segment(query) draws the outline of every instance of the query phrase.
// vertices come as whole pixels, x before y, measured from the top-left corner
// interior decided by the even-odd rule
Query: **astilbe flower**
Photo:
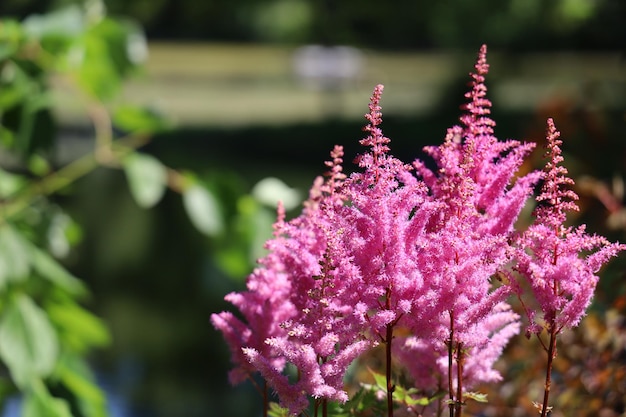
[[[423,283],[416,253],[415,241],[423,232],[430,219],[441,207],[430,199],[424,186],[411,172],[412,168],[389,154],[389,139],[384,137],[379,126],[382,121],[379,102],[383,87],[379,84],[374,91],[371,101],[370,112],[366,117],[370,122],[365,130],[370,134],[360,143],[371,148],[357,159],[363,172],[355,172],[346,180],[344,192],[349,203],[338,207],[334,216],[343,242],[360,274],[354,285],[361,297],[360,308],[367,313],[372,334],[383,335],[387,325],[420,313],[419,309],[415,309],[420,298]]]
[[[296,231],[291,232],[296,241],[301,241],[300,232],[314,236],[316,246],[291,251],[293,256],[290,268],[293,278],[294,291],[291,298],[299,313],[297,317],[284,324],[288,332],[287,338],[267,340],[271,344],[276,345],[289,362],[297,368],[299,375],[296,385],[305,393],[315,398],[344,402],[349,398],[343,388],[343,378],[350,363],[373,344],[363,337],[363,328],[367,322],[359,304],[359,296],[353,285],[360,273],[351,262],[351,254],[346,251],[341,238],[342,230],[337,225],[336,210],[344,205],[345,197],[341,188],[345,177],[341,170],[343,150],[337,146],[331,155],[333,159],[327,181],[322,186],[316,211],[299,220]],[[314,270],[300,270],[299,265],[304,251],[317,260]],[[290,411],[295,414],[301,410],[290,406]]]
[[[251,305],[236,304],[246,318],[252,332],[259,331],[255,339],[232,340],[230,329],[221,323],[226,320],[233,322],[232,316],[225,312],[214,316],[214,325],[224,332],[233,352],[233,360],[248,372],[251,368],[259,372],[278,395],[281,402],[293,414],[298,414],[308,406],[307,395],[317,399],[344,402],[349,398],[343,388],[343,378],[349,364],[373,344],[363,336],[366,318],[359,306],[358,295],[350,285],[358,273],[344,249],[333,218],[337,208],[343,206],[344,198],[341,189],[345,176],[341,168],[343,149],[337,146],[331,154],[332,161],[326,162],[330,169],[326,180],[316,179],[301,215],[287,222],[279,218],[274,237],[265,244],[270,253],[260,261],[261,265],[248,279],[248,292],[226,296],[229,301],[244,299]],[[269,306],[268,299],[256,293],[264,288],[257,284],[258,275],[267,276],[278,271],[283,284],[272,297],[279,297],[287,307],[288,314],[258,316],[247,314],[247,308],[257,312],[260,306]],[[284,372],[285,364],[291,364],[298,373],[294,382]],[[273,332],[264,331],[268,323],[272,323]],[[239,321],[234,322],[239,327],[248,328]],[[248,365],[242,364],[244,358]]]
[[[486,98],[487,89],[484,82],[489,69],[486,59],[487,46],[483,45],[480,50],[470,86],[471,90],[465,95],[470,101],[463,107],[465,111],[460,118],[461,125],[450,128],[443,144],[437,147],[431,146],[424,148],[425,152],[433,158],[438,168],[434,173],[422,161],[415,161],[414,165],[437,199],[450,200],[450,188],[462,181],[466,181],[465,176],[471,178],[473,190],[469,204],[473,204],[480,215],[474,227],[478,232],[491,234],[510,233],[521,210],[531,194],[538,179],[539,173],[531,173],[516,178],[525,158],[534,147],[534,143],[523,143],[513,140],[499,141],[494,135],[495,122],[489,117],[492,103]]]
[[[559,333],[564,329],[578,325],[591,301],[598,279],[597,272],[608,260],[622,250],[626,249],[625,245],[611,243],[603,237],[587,234],[584,225],[575,228],[565,226],[567,211],[579,211],[576,202],[578,196],[569,186],[574,184],[562,162],[560,132],[557,131],[552,119],[548,119],[547,138],[547,162],[543,175],[543,184],[537,200],[539,204],[535,211],[535,221],[522,236],[519,245],[516,268],[529,282],[533,296],[537,300],[543,317],[535,317],[534,313],[530,312],[532,324],[528,332],[539,333],[544,326]]]
[[[511,286],[494,286],[491,279],[510,262],[512,251],[509,246],[515,220],[531,194],[539,173],[531,173],[516,179],[515,175],[533,146],[512,140],[501,142],[493,134],[494,122],[489,118],[491,103],[486,97],[484,78],[488,71],[485,45],[480,50],[471,85],[471,91],[465,95],[470,101],[463,107],[465,111],[460,118],[462,125],[449,128],[443,144],[437,147],[426,147],[425,151],[435,161],[435,171],[419,160],[413,164],[435,200],[444,204],[437,217],[433,218],[426,233],[421,237],[419,258],[422,272],[429,288],[421,302],[434,304],[430,321],[437,321],[435,333],[429,337],[421,332],[422,323],[416,320],[411,327],[412,336],[407,337],[399,348],[405,355],[416,350],[436,352],[434,364],[420,361],[406,361],[409,373],[418,381],[441,384],[447,378],[447,390],[458,389],[463,380],[463,391],[478,383],[496,380],[499,376],[492,368],[504,345],[519,329],[518,318],[504,301],[511,291]],[[453,355],[457,365],[457,378],[453,382],[450,378]]]
[[[389,139],[384,136],[380,127],[382,120],[379,102],[383,86],[377,86],[371,100],[366,131],[370,134],[360,143],[371,148],[357,159],[363,171],[354,173],[345,181],[344,193],[349,203],[337,207],[336,227],[360,275],[352,287],[361,295],[360,309],[367,314],[371,334],[378,337],[401,361],[415,380],[415,385],[424,392],[432,393],[441,388],[441,380],[449,374],[447,343],[451,343],[450,326],[455,328],[454,343],[472,356],[467,359],[464,374],[470,384],[497,379],[492,366],[506,342],[519,329],[518,318],[502,301],[508,292],[508,288],[492,291],[490,278],[510,260],[506,247],[508,235],[501,233],[481,233],[478,229],[485,218],[477,203],[475,182],[473,178],[475,141],[464,148],[455,143],[455,135],[463,130],[459,128],[451,129],[445,143],[433,153],[439,154],[443,168],[437,173],[430,173],[430,190],[413,173],[411,168],[389,154]],[[409,330],[409,336],[397,336],[392,331],[403,328]],[[422,173],[429,174],[423,164],[415,164]],[[522,200],[530,193],[525,187],[523,198],[516,192],[515,197]],[[407,354],[413,354],[423,360],[408,360]],[[511,169],[507,159],[507,166],[501,169]]]
[[[411,166],[403,163],[389,154],[389,139],[384,136],[380,127],[382,120],[380,99],[383,87],[379,84],[374,91],[366,118],[369,122],[365,129],[368,134],[360,143],[369,149],[357,158],[361,171],[353,173],[346,179],[343,190],[346,197],[346,204],[335,206],[333,216],[340,240],[357,274],[349,278],[352,290],[357,297],[356,308],[368,323],[363,332],[373,343],[380,342],[385,346],[385,362],[387,406],[391,416],[393,408],[393,378],[391,372],[391,360],[394,330],[407,325],[408,320],[420,320],[427,327],[429,308],[421,302],[426,286],[420,271],[416,242],[441,206],[430,198],[423,183],[413,175]]]
[[[260,261],[260,267],[255,269],[247,280],[247,291],[231,293],[225,296],[225,300],[233,304],[242,314],[244,322],[230,312],[222,312],[218,314],[212,314],[211,319],[213,326],[223,334],[231,351],[231,361],[236,365],[229,374],[231,384],[239,384],[247,379],[256,372],[255,367],[250,364],[242,349],[252,347],[263,353],[264,357],[268,358],[273,368],[282,369],[285,363],[284,359],[278,356],[272,347],[264,343],[267,338],[285,334],[280,324],[295,315],[296,310],[289,300],[291,285],[283,263],[278,253],[270,252],[265,258]],[[284,208],[279,204],[278,218],[274,226],[274,240],[269,242],[266,246],[275,245],[277,241],[284,241],[285,237],[281,235],[284,224]]]
[[[479,383],[498,381],[501,377],[493,366],[509,339],[519,331],[519,317],[506,302],[506,297],[521,287],[509,270],[512,263],[527,280],[542,310],[542,317],[552,335],[548,357],[554,357],[557,332],[577,324],[590,302],[601,265],[625,247],[585,233],[584,226],[574,229],[563,226],[567,211],[576,209],[574,192],[563,187],[572,183],[562,165],[559,136],[550,119],[548,133],[549,161],[544,172],[519,173],[524,159],[534,147],[514,140],[498,141],[494,133],[484,81],[489,69],[485,46],[481,47],[460,124],[449,129],[442,145],[424,148],[435,164],[434,170],[418,160],[409,166],[390,154],[389,139],[383,135],[380,103],[383,86],[377,85],[370,100],[365,137],[360,143],[368,149],[356,159],[360,169],[347,177],[343,172],[343,148],[334,147],[326,179],[316,178],[301,215],[287,222],[281,206],[272,238],[266,244],[269,253],[248,278],[246,291],[230,294],[225,298],[241,311],[241,320],[228,312],[211,315],[212,324],[226,337],[235,367],[230,374],[231,383],[239,383],[258,371],[293,415],[308,407],[308,397],[314,397],[316,406],[326,407],[326,401],[347,401],[342,381],[351,362],[379,342],[385,345],[388,414],[393,415],[392,355],[424,396],[449,390],[451,415],[460,416],[465,391]],[[521,236],[515,235],[514,224],[540,178],[544,180],[534,224]],[[531,332],[541,330],[531,310],[526,310],[532,321]],[[287,365],[295,369],[296,375],[288,377]],[[494,277],[507,277],[499,285]]]
[[[474,323],[473,328],[475,334],[476,342],[468,345],[464,366],[463,389],[470,390],[481,383],[496,382],[502,380],[502,375],[494,369],[495,363],[512,337],[519,333],[520,326],[519,315],[512,311],[511,306],[504,302],[499,302],[490,312]],[[414,382],[414,386],[420,390],[422,394],[432,396],[441,391],[447,389],[446,382],[448,374],[448,349],[442,339],[432,338],[421,338],[414,335],[410,335],[398,340],[394,348],[394,356],[398,362],[402,364]]]
[[[543,183],[540,194],[536,199],[539,205],[535,210],[535,221],[519,239],[516,268],[529,283],[531,293],[539,305],[542,317],[537,317],[534,311],[525,306],[530,322],[526,336],[536,333],[547,354],[546,375],[543,403],[536,405],[544,417],[548,414],[551,383],[552,364],[557,354],[557,337],[564,329],[578,325],[591,301],[599,278],[597,274],[602,265],[619,252],[626,249],[625,245],[611,243],[603,237],[587,234],[584,225],[576,228],[564,226],[568,211],[577,211],[577,194],[568,187],[574,184],[562,162],[560,132],[557,131],[552,119],[548,119],[547,138],[547,155],[548,160],[543,173]],[[546,342],[539,336],[545,328],[550,339]]]

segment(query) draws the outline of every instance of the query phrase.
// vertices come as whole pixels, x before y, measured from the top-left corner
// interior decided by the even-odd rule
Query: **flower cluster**
[[[604,237],[587,234],[583,225],[576,228],[564,226],[568,211],[579,211],[576,202],[578,196],[572,189],[566,188],[575,182],[567,176],[568,170],[560,164],[563,160],[560,147],[562,142],[552,119],[548,119],[547,136],[547,157],[548,161],[542,174],[543,183],[540,193],[536,199],[539,205],[535,210],[535,221],[521,237],[519,247],[525,249],[518,252],[516,268],[529,282],[533,295],[540,307],[541,317],[537,317],[534,311],[528,312],[531,323],[527,333],[540,333],[544,327],[559,334],[564,328],[570,328],[578,325],[591,301],[598,279],[597,272],[608,260],[626,247],[623,245],[609,242]]]
[[[316,179],[301,215],[287,222],[280,206],[273,238],[266,243],[268,254],[248,279],[247,291],[226,295],[226,299],[241,311],[242,320],[227,311],[211,316],[212,324],[223,333],[229,345],[235,367],[229,378],[236,384],[258,372],[276,392],[282,404],[294,415],[308,407],[310,396],[319,404],[328,401],[346,402],[344,377],[351,362],[379,345],[385,350],[388,406],[392,407],[392,358],[396,370],[410,377],[420,396],[428,397],[442,391],[448,392],[451,415],[463,402],[467,391],[480,382],[498,381],[502,376],[492,367],[508,342],[520,329],[519,317],[507,302],[508,297],[522,288],[512,270],[527,278],[541,308],[543,319],[560,328],[577,324],[592,296],[598,268],[624,247],[585,234],[584,229],[564,228],[565,211],[574,208],[575,193],[561,188],[572,181],[565,176],[557,133],[550,120],[548,134],[550,159],[545,171],[520,175],[518,171],[534,145],[511,140],[499,141],[495,136],[484,81],[488,68],[485,46],[481,47],[460,124],[449,129],[442,145],[424,148],[432,162],[404,163],[390,154],[389,139],[383,135],[380,101],[383,87],[379,84],[372,94],[363,141],[366,151],[357,158],[359,170],[347,176],[343,171],[343,149],[338,146],[332,151],[326,178]],[[539,181],[543,180],[535,224],[524,234],[515,231],[515,222]],[[291,376],[285,371],[287,364],[297,372]]]

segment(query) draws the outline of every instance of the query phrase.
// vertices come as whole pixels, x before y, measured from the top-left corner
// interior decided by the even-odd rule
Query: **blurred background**
[[[221,299],[230,291],[241,290],[270,232],[278,198],[295,214],[315,176],[321,174],[333,144],[345,145],[347,172],[359,148],[369,96],[377,83],[386,85],[383,97],[384,133],[392,139],[392,153],[407,162],[419,157],[422,146],[441,143],[447,128],[457,122],[478,48],[487,43],[490,72],[487,81],[498,138],[542,142],[547,117],[553,117],[564,141],[566,163],[581,195],[581,210],[572,221],[615,240],[626,241],[626,212],[623,206],[626,153],[626,5],[623,0],[404,0],[386,3],[370,0],[111,0],[83,2],[64,0],[1,0],[0,18],[22,23],[28,34],[49,40],[42,47],[68,57],[61,65],[46,69],[49,76],[38,78],[50,101],[20,146],[19,139],[3,140],[1,163],[4,170],[30,175],[23,166],[34,155],[44,155],[51,173],[99,148],[99,122],[113,114],[113,139],[121,137],[139,123],[141,134],[132,149],[155,159],[166,174],[166,190],[153,203],[142,203],[131,183],[136,176],[106,157],[48,197],[52,204],[67,214],[65,233],[71,248],[52,253],[92,292],[84,305],[103,320],[110,332],[110,343],[88,354],[99,384],[107,393],[111,417],[261,416],[261,402],[251,385],[229,387],[226,377],[230,366],[226,344],[208,321],[211,313],[231,308]],[[555,404],[572,416],[626,416],[626,259],[622,256],[605,269],[591,313],[579,330],[566,335],[557,359]],[[505,384],[488,388],[490,404],[474,415],[533,415],[531,400],[539,400],[543,387],[542,355],[530,354],[537,345],[520,337],[501,360]],[[99,61],[98,39],[115,39],[125,66],[107,74],[108,61]],[[86,39],[82,67],[72,74],[72,41],[54,50],[60,39]],[[20,405],[16,397],[5,397],[4,416],[13,416]],[[3,124],[17,132],[25,121],[10,126],[9,105],[3,109]],[[526,168],[543,167],[541,146]],[[188,189],[203,190],[195,200]],[[73,88],[67,79],[88,87]],[[102,28],[104,18],[116,23]],[[6,59],[0,43],[0,60]]]

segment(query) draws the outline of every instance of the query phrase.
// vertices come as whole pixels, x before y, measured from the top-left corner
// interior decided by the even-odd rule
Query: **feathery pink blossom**
[[[359,295],[351,286],[359,273],[351,262],[351,255],[344,250],[340,231],[335,223],[335,211],[342,207],[345,200],[342,189],[345,178],[341,167],[343,152],[342,147],[336,147],[331,153],[332,160],[326,164],[329,168],[326,180],[316,180],[301,215],[287,222],[281,221],[274,238],[266,243],[269,253],[261,262],[266,267],[269,260],[281,273],[290,291],[279,294],[290,308],[290,314],[281,316],[277,326],[281,329],[273,334],[266,332],[262,344],[244,346],[243,355],[254,369],[258,370],[278,395],[281,402],[293,414],[299,414],[307,404],[306,397],[344,402],[349,398],[343,388],[343,378],[350,363],[372,345],[372,341],[365,338],[363,329],[367,322],[361,306]],[[283,373],[284,364],[291,364],[298,372],[298,380],[290,381]],[[249,288],[255,275],[249,277]],[[273,323],[276,318],[265,318]],[[253,291],[261,288],[255,285]]]
[[[478,330],[496,306],[501,305],[513,288],[507,286],[493,287],[492,278],[510,262],[512,250],[508,243],[512,235],[514,224],[523,206],[532,193],[533,186],[540,176],[536,172],[517,178],[515,176],[533,145],[510,140],[501,143],[494,135],[494,122],[489,118],[491,103],[486,97],[485,76],[489,69],[486,59],[486,46],[480,50],[467,97],[470,101],[463,107],[465,111],[460,119],[462,125],[449,128],[442,146],[426,147],[425,152],[435,161],[436,169],[431,171],[421,160],[414,163],[416,170],[428,187],[435,201],[446,204],[439,214],[438,222],[432,222],[429,236],[420,255],[424,273],[430,286],[429,299],[438,304],[438,337],[441,344],[448,339],[453,326],[455,343],[461,343],[470,353],[474,347],[485,345],[488,335]],[[447,351],[440,347],[441,354],[447,356]]]
[[[610,258],[626,247],[586,233],[584,227],[573,229],[564,226],[567,211],[576,209],[576,193],[563,187],[573,184],[561,162],[560,140],[552,121],[548,121],[549,161],[544,172],[532,172],[521,176],[518,171],[534,145],[511,140],[499,141],[495,136],[485,80],[489,68],[484,45],[479,52],[460,125],[449,128],[443,144],[424,148],[435,163],[434,170],[418,159],[411,166],[390,155],[390,141],[382,132],[381,85],[376,86],[370,100],[365,137],[359,142],[367,148],[357,159],[360,170],[347,176],[343,171],[343,149],[337,145],[331,153],[326,179],[316,178],[300,216],[287,221],[280,205],[273,238],[266,243],[268,254],[248,278],[246,291],[225,296],[241,312],[242,320],[227,312],[211,315],[212,324],[225,335],[235,367],[229,377],[236,384],[258,371],[293,415],[302,412],[308,406],[308,398],[345,402],[348,398],[342,383],[349,364],[381,341],[414,379],[415,386],[427,394],[458,383],[459,392],[479,383],[497,381],[501,376],[492,368],[507,342],[519,331],[519,319],[504,299],[520,286],[509,271],[512,261],[528,280],[546,321],[560,330],[577,324],[590,301],[597,281],[596,271]],[[522,236],[515,236],[514,224],[540,178],[543,182],[535,222]],[[450,369],[452,349],[456,349],[458,379],[445,381],[454,370]],[[503,273],[513,283],[496,285],[494,277]],[[289,378],[284,371],[288,364],[297,370],[297,378]]]
[[[528,280],[534,297],[538,302],[543,317],[535,317],[534,313],[530,312],[531,323],[530,332],[538,333],[543,329],[538,320],[543,319],[545,326],[560,333],[562,329],[578,325],[592,299],[598,279],[597,273],[603,264],[622,250],[626,249],[626,245],[611,243],[603,237],[587,234],[584,225],[576,228],[565,226],[567,211],[578,211],[576,203],[578,196],[569,186],[574,184],[573,180],[567,176],[568,170],[560,164],[563,160],[560,146],[562,142],[552,119],[548,119],[547,138],[547,154],[548,160],[543,175],[543,184],[537,200],[539,205],[535,210],[535,221],[522,236],[519,245],[516,269]]]
[[[222,332],[229,346],[231,353],[231,359],[236,367],[229,373],[229,378],[232,384],[239,384],[257,371],[249,362],[242,348],[256,348],[277,369],[282,370],[285,363],[284,359],[278,356],[272,348],[264,342],[268,338],[282,335],[286,332],[280,325],[295,315],[296,310],[289,300],[289,295],[292,290],[284,264],[279,254],[270,250],[269,254],[260,261],[260,266],[253,271],[247,282],[247,291],[231,293],[226,296],[225,300],[233,304],[242,314],[244,321],[239,319],[229,312],[223,312],[211,315],[211,322],[216,329]],[[274,226],[274,240],[267,243],[266,247],[270,248],[276,246],[276,241],[285,241],[285,237],[281,236],[282,230],[285,226],[284,219],[285,214],[281,203],[278,212],[278,218]]]

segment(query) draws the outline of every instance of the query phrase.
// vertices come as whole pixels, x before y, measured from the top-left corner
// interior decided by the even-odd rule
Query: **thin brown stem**
[[[553,361],[556,356],[557,350],[556,351],[557,334],[557,330],[553,319],[550,328],[550,340],[547,353],[548,357],[546,368],[546,377],[544,391],[544,395],[542,407],[541,412],[541,417],[546,417],[549,411],[549,406],[548,406],[551,387],[551,374],[553,365]]]
[[[393,406],[393,395],[394,387],[392,379],[392,349],[393,329],[397,321],[387,324],[386,329],[385,340],[384,338],[385,346],[386,368],[386,379],[387,401],[387,413],[388,417],[393,417],[394,413]],[[385,296],[385,307],[387,310],[391,310],[391,288],[387,288]]]
[[[462,408],[463,404],[462,400],[463,396],[462,392],[463,386],[463,379],[464,361],[465,359],[463,351],[463,344],[459,342],[456,345],[456,351],[457,373],[457,381],[456,408],[455,413],[457,417],[462,417]]]
[[[269,409],[269,405],[268,390],[267,381],[264,381],[263,398],[263,417],[268,417]]]
[[[450,337],[448,343],[448,382],[449,404],[450,417],[454,417],[455,412],[454,401],[453,378],[452,370],[453,368],[453,358],[454,350],[453,346],[454,336],[454,315],[453,311],[450,311]]]
[[[388,416],[393,417],[393,393],[394,389],[391,372],[391,362],[392,354],[391,350],[392,346],[393,330],[393,325],[388,323],[386,331],[386,370],[387,398],[387,402]]]

